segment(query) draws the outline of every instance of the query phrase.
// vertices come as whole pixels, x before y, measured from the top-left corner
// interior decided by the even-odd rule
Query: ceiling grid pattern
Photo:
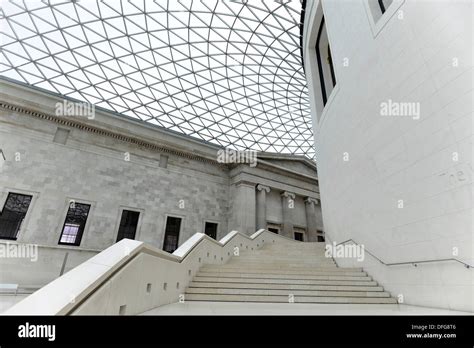
[[[300,54],[299,27],[301,5],[298,0],[256,0],[252,1],[224,0],[86,0],[68,1],[13,0],[2,2],[0,10],[0,75],[80,100],[147,122],[223,146],[241,150],[247,149],[303,155],[313,159],[314,151],[309,100]]]

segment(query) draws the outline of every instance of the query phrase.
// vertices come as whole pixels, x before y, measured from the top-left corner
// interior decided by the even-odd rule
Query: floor
[[[149,311],[142,313],[142,315],[473,315],[473,313],[422,307],[408,305],[376,304],[331,304],[265,303],[220,302],[199,302],[175,303],[159,307]]]
[[[0,314],[4,312],[15,304],[17,303],[28,296],[28,294],[8,295],[10,294],[0,294]]]

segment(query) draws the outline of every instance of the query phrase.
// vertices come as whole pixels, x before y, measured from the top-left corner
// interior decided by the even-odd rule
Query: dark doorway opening
[[[279,234],[279,230],[276,228],[268,228],[268,231],[272,232],[276,234]]]
[[[119,229],[117,238],[117,242],[125,238],[131,239],[135,239],[136,232],[140,213],[135,211],[123,210],[122,213]]]
[[[301,232],[294,232],[294,239],[300,241],[304,241],[304,234]]]
[[[205,234],[214,239],[218,238],[217,237],[217,228],[218,224],[217,223],[207,222],[205,224]]]

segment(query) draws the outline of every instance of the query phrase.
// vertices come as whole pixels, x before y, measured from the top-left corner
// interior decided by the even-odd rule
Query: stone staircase
[[[291,242],[268,245],[261,249],[253,251],[241,251],[239,256],[235,256],[225,265],[204,265],[185,291],[185,301],[237,302],[300,303],[334,303],[357,304],[397,304],[396,300],[360,268],[339,268],[332,258],[325,258],[324,253],[325,243],[300,243]]]

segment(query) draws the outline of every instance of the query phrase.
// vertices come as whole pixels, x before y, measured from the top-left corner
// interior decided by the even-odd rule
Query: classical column
[[[282,205],[283,220],[282,227],[282,235],[292,239],[294,239],[293,228],[293,212],[295,208],[295,194],[290,192],[285,191],[281,193]]]
[[[270,187],[259,184],[257,187],[256,209],[257,213],[256,228],[257,230],[262,229],[266,229],[267,227],[266,208],[266,194],[270,192]]]
[[[315,198],[308,197],[303,201],[305,202],[305,206],[307,226],[307,231],[308,241],[311,242],[317,242],[317,225],[316,206],[320,202]]]
[[[255,188],[255,183],[241,181],[232,186],[231,207],[229,225],[229,229],[238,231],[245,234],[250,235],[256,232],[256,211]]]

